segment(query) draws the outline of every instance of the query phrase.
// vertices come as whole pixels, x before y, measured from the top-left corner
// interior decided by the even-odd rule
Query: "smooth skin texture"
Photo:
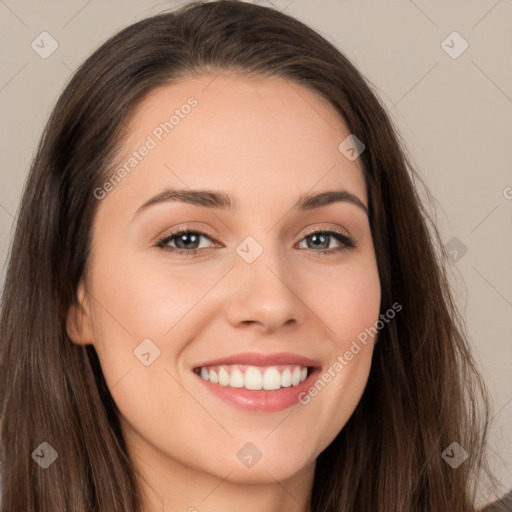
[[[116,163],[121,167],[163,121],[192,96],[199,102],[100,203],[94,224],[89,270],[78,291],[82,307],[69,311],[68,332],[74,343],[95,345],[110,392],[121,412],[122,427],[131,455],[144,476],[149,512],[172,510],[271,512],[308,510],[316,459],[349,420],[366,387],[374,344],[370,341],[307,405],[297,404],[279,412],[242,411],[211,394],[192,369],[201,362],[247,351],[261,353],[292,352],[320,361],[324,371],[346,352],[357,335],[378,321],[381,290],[368,217],[364,209],[345,201],[306,211],[291,210],[301,194],[345,190],[358,197],[368,208],[366,187],[358,160],[351,162],[337,148],[350,131],[325,100],[302,86],[277,78],[203,74],[153,91],[137,108],[128,126],[128,135]],[[213,190],[228,194],[239,206],[233,211],[176,202],[157,203],[136,214],[141,205],[169,187]],[[200,236],[197,255],[180,255],[157,247],[158,241],[180,226],[208,232],[211,236]],[[306,235],[335,228],[353,237],[356,247],[334,253],[343,243],[329,235],[320,248]],[[133,354],[137,346],[148,337],[162,351],[150,366],[143,365]],[[249,235],[264,249],[261,255],[249,265],[235,249]],[[246,468],[236,454],[249,441],[263,454],[254,467]],[[166,245],[188,250],[177,236]]]

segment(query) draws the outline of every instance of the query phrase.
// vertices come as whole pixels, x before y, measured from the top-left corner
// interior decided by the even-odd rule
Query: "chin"
[[[262,453],[261,458],[250,467],[244,467],[244,464],[238,461],[228,478],[228,480],[234,483],[247,484],[274,484],[278,481],[286,481],[302,471],[304,471],[314,465],[316,459],[306,461],[300,453],[300,448],[297,448],[296,457],[290,457],[289,454],[281,453],[274,453],[270,456]],[[223,479],[226,475],[226,468],[231,466],[228,464],[222,465],[217,471]]]

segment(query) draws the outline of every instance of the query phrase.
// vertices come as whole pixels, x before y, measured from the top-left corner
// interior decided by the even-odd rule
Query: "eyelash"
[[[356,247],[354,239],[343,232],[333,228],[326,230],[316,230],[306,233],[301,241],[307,237],[315,234],[319,234],[332,236],[343,244],[334,249],[324,249],[317,251],[313,249],[305,249],[314,253],[318,253],[318,257],[323,254],[330,256],[344,252]],[[195,234],[204,236],[215,242],[216,242],[209,234],[197,229],[179,228],[158,241],[156,245],[160,249],[180,255],[193,256],[204,249],[181,249],[168,246],[168,242],[179,235],[186,234]]]

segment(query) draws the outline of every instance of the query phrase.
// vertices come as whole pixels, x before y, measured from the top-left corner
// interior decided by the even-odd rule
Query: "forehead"
[[[281,78],[251,77],[230,74],[206,75],[184,79],[153,91],[137,106],[127,125],[126,136],[114,170],[124,165],[129,173],[107,198],[125,203],[142,199],[170,187],[218,189],[254,206],[283,201],[293,201],[303,192],[342,188],[358,195],[366,204],[365,184],[359,161],[349,161],[337,147],[350,133],[344,122],[327,100],[307,88]],[[145,146],[151,149],[138,151]]]

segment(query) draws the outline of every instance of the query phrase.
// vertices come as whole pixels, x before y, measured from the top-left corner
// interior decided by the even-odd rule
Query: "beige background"
[[[494,412],[492,441],[493,459],[502,492],[512,488],[512,197],[512,58],[512,0],[458,2],[396,1],[274,0],[276,7],[312,26],[344,52],[373,84],[403,136],[417,169],[437,200],[437,222],[444,241],[451,249],[465,246],[468,253],[459,252],[453,267],[453,280],[460,306],[466,314],[471,341],[494,399]],[[22,188],[35,147],[51,108],[72,72],[90,53],[119,28],[182,2],[73,0],[55,1],[0,0],[0,93],[1,123],[0,260],[2,264],[0,282],[3,286],[6,258]],[[58,42],[58,49],[44,60],[30,46],[44,30]],[[459,57],[453,58],[442,48],[449,44],[452,52],[459,52],[464,41],[452,36],[442,43],[455,30],[470,45]]]

